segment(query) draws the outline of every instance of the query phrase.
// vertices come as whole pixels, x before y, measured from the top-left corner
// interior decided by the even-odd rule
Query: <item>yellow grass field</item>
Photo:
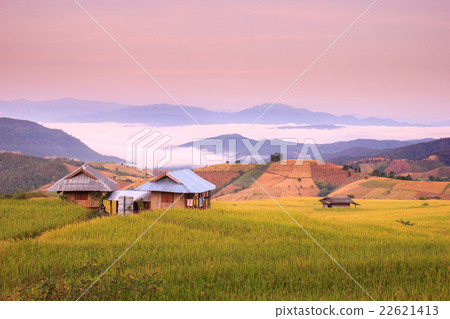
[[[169,210],[81,300],[367,300],[371,299],[271,200],[235,202],[212,202],[212,210]],[[360,283],[375,300],[449,300],[450,201],[359,200],[358,208],[327,209],[322,207],[317,198],[283,198],[278,201],[324,248],[334,258]],[[0,230],[3,238],[0,242],[0,300],[74,300],[137,238],[161,215],[163,211],[151,211],[135,215],[104,217],[91,220],[64,220],[57,229],[50,223],[39,228],[43,230],[32,234],[26,231],[24,239],[5,232],[7,225],[22,225],[22,213],[10,215]],[[33,209],[43,219],[49,213],[55,220],[57,211],[70,212],[70,206],[55,203],[54,199],[47,205],[45,200],[22,202],[24,217]],[[409,226],[399,223],[400,219],[414,225]],[[17,205],[17,201],[10,201],[11,206]],[[28,222],[32,227],[32,218],[28,217]]]

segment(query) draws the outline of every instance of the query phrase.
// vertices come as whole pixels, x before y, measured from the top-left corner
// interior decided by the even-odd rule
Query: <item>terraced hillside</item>
[[[194,172],[203,178],[207,180],[216,185],[218,191],[228,185],[234,180],[243,175],[247,172],[255,168],[256,164],[240,165],[218,164],[220,165],[214,165],[202,168],[195,169]]]
[[[343,170],[341,166],[329,163],[325,163],[325,165],[320,165],[315,161],[304,161],[302,165],[296,164],[296,160],[289,160],[285,166],[278,162],[262,166],[256,166],[241,177],[237,179],[218,192],[215,197],[219,200],[248,200],[268,198],[266,191],[273,197],[312,197],[321,195],[321,188],[326,187],[330,189],[336,188],[364,177],[364,174],[351,171]]]
[[[133,189],[149,181],[154,176],[147,174],[142,170],[136,169],[136,168],[109,162],[95,162],[90,164],[99,171],[105,176],[112,179],[118,183],[118,189]]]
[[[450,177],[450,167],[446,166],[447,167],[441,167],[425,172],[411,173],[407,173],[414,179],[427,179],[431,176],[435,178],[446,178]],[[400,174],[403,175],[407,175],[405,172],[404,174]]]
[[[356,181],[334,191],[331,195],[334,196],[341,196],[352,195],[356,198],[369,199],[399,199],[403,200],[412,199],[418,199],[421,197],[435,196],[444,199],[450,200],[450,182],[409,181],[405,181],[393,179],[377,177],[369,177],[371,178]]]
[[[388,174],[393,171],[397,175],[410,175],[414,178],[428,178],[428,176],[439,177],[450,177],[449,171],[450,167],[446,165],[435,156],[431,156],[422,160],[395,159],[381,158],[372,158],[355,161],[348,163],[355,167],[359,167],[363,173],[371,173],[375,170]],[[415,176],[422,176],[420,177],[413,177]]]
[[[283,165],[279,162],[274,162],[267,165],[230,165],[226,164],[210,166],[205,168],[195,170],[197,174],[217,185],[217,189],[214,198],[223,201],[239,201],[269,198],[265,190],[272,196],[277,198],[284,197],[313,197],[330,195],[335,196],[344,195],[352,195],[356,198],[379,199],[410,199],[433,196],[443,199],[450,199],[450,182],[437,182],[404,180],[371,176],[369,173],[376,169],[397,167],[400,172],[410,167],[408,161],[398,160],[375,159],[364,163],[360,163],[361,172],[357,169],[345,169],[341,166],[330,163],[320,165],[315,161],[304,161],[302,165],[297,165],[295,160],[287,160],[287,165]],[[448,167],[441,167],[424,173],[404,173],[398,175],[410,175],[414,178],[421,178],[428,179],[428,176],[445,177],[449,176]]]

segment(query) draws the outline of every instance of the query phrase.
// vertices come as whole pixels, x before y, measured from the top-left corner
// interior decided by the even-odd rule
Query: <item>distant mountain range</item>
[[[252,124],[271,104],[262,104],[234,112],[218,112],[192,106],[184,106],[185,112],[178,105],[162,104],[135,106],[123,104],[80,100],[67,98],[58,100],[33,102],[28,100],[6,101],[0,101],[0,116],[29,120],[39,122],[74,122],[89,123],[108,122],[131,123],[143,123],[154,127],[165,126],[196,125],[196,123],[185,113],[188,112],[200,124],[222,124],[235,123]],[[350,115],[337,115],[321,112],[315,112],[302,108],[298,108],[281,104],[274,104],[256,123],[277,125],[290,124],[304,125],[309,128],[338,129],[338,125],[379,126],[426,126],[428,125],[401,122],[389,119],[373,117],[361,118]],[[294,126],[282,126],[281,128],[288,129],[297,128]],[[447,121],[441,121],[440,125],[448,125]]]
[[[17,152],[22,154],[43,157],[58,157],[78,159],[82,161],[108,161],[123,164],[124,160],[116,157],[102,155],[91,149],[81,141],[61,130],[51,129],[30,121],[7,118],[0,118],[0,151]],[[423,159],[431,155],[437,155],[447,163],[450,153],[449,138],[434,140],[426,137],[426,139],[401,141],[393,140],[360,139],[317,145],[324,160],[332,163],[341,164],[350,161],[373,157],[415,159]],[[242,159],[251,154],[243,140],[247,139],[251,145],[255,145],[258,141],[253,139],[248,139],[238,134],[219,135],[211,138],[223,140],[224,152],[228,153],[229,140],[236,139],[236,159]],[[266,161],[272,154],[280,151],[280,147],[276,145],[276,140],[265,140],[258,151]],[[288,147],[288,159],[297,159],[303,145],[299,143]],[[177,146],[181,148],[192,147],[192,142]],[[215,151],[215,146],[205,146],[204,150]]]
[[[67,134],[61,130],[47,128],[34,122],[7,118],[0,118],[0,193],[31,190],[55,180],[67,173],[67,167],[63,166],[69,161],[57,159],[41,159],[37,157],[57,157],[77,159],[84,161],[103,161],[123,163],[122,159],[115,157],[102,155],[91,149],[79,140]],[[378,158],[420,160],[425,163],[434,162],[430,169],[450,164],[450,138],[411,140],[406,141],[390,140],[361,139],[316,145],[325,161],[341,165],[353,161],[371,158]],[[245,137],[238,134],[227,134],[211,138],[223,140],[224,151],[229,152],[230,140],[236,140],[236,158],[241,160],[250,154],[245,142]],[[280,147],[270,143],[278,140],[265,140],[259,149],[259,153],[267,162],[273,153],[280,152]],[[303,145],[299,143],[288,147],[288,159],[297,159]],[[187,148],[193,146],[192,142],[176,146],[180,148]],[[215,152],[215,146],[204,146],[203,149]],[[254,146],[259,142],[253,139],[247,139],[250,144]],[[24,155],[13,154],[9,152],[18,152]],[[446,173],[438,175],[447,177]],[[430,158],[433,154],[437,157]],[[74,161],[74,165],[80,165]],[[25,155],[39,156],[34,157]]]
[[[386,151],[412,145],[419,143],[434,141],[433,139],[428,138],[426,139],[404,141],[392,140],[357,139],[357,140],[346,141],[317,145],[322,157],[326,161],[331,162],[335,159],[345,157],[358,158],[370,157]],[[236,140],[236,158],[241,160],[251,154],[243,140],[248,140],[254,146],[258,141],[253,139],[249,139],[239,134],[228,134],[209,138],[212,139],[218,139],[223,141],[223,149],[225,153],[231,152],[229,151],[230,140]],[[265,160],[269,159],[271,154],[275,153],[280,151],[277,140],[265,140],[259,149],[259,153]],[[302,142],[296,145],[288,146],[288,159],[297,159],[303,146]],[[211,152],[215,152],[215,146],[202,146],[202,150],[206,150]],[[191,142],[177,146],[182,148],[193,147],[193,143]],[[202,140],[199,144],[207,145]]]
[[[78,159],[84,161],[99,161],[124,162],[120,158],[102,155],[96,152],[83,143],[78,139],[60,130],[54,129],[50,129],[36,123],[29,121],[6,118],[0,118],[0,151],[20,152],[25,155],[32,155],[42,157],[60,157]]]

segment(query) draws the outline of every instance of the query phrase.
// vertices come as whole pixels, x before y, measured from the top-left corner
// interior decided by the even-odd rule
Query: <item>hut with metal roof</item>
[[[129,215],[127,214],[137,213],[143,210],[150,210],[151,191],[124,190],[116,190],[106,196],[103,202],[106,211],[110,214]]]
[[[215,185],[205,180],[189,169],[184,169],[180,170],[176,170],[164,173],[151,181],[137,188],[138,191],[151,191],[151,209],[176,208],[208,209],[211,205],[211,191],[215,189]]]
[[[324,208],[341,208],[350,207],[352,203],[355,207],[360,204],[355,203],[350,197],[346,196],[343,197],[326,197],[320,200],[319,200],[323,205]]]
[[[105,195],[117,190],[117,183],[106,177],[87,164],[85,164],[53,184],[48,190],[63,194],[64,198],[68,201],[75,202],[79,205],[87,207],[91,209],[99,209],[101,198]]]

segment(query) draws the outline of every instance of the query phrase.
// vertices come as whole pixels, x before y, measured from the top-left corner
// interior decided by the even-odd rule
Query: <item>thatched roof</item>
[[[351,204],[358,205],[358,204],[354,202],[351,198],[347,196],[342,196],[344,197],[326,197],[320,200],[323,204],[328,204],[326,205],[333,204]]]
[[[117,183],[106,177],[87,164],[85,164],[68,175],[64,177],[47,189],[50,191],[62,192],[79,191],[92,191],[111,192],[117,190]]]
[[[137,190],[142,191],[154,191],[176,193],[200,193],[212,190],[217,187],[215,185],[207,181],[188,169],[183,169],[164,173],[163,175],[157,177],[152,181],[145,184],[135,189]]]

